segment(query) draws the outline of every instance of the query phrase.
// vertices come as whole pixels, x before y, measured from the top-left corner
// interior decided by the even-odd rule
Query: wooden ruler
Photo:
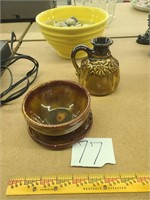
[[[75,175],[53,175],[49,176],[31,177],[17,178],[13,178],[9,180],[7,188],[6,195],[33,195],[56,194],[80,194],[101,193],[121,193],[126,192],[124,193],[135,192],[150,192],[150,174],[119,174],[113,175],[85,174],[81,174]]]

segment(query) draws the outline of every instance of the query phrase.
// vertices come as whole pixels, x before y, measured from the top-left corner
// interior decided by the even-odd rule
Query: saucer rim
[[[93,116],[91,110],[89,114],[89,115],[86,121],[78,128],[70,133],[69,133],[65,135],[56,136],[52,136],[44,135],[36,131],[29,126],[28,127],[28,132],[32,139],[39,144],[44,147],[53,150],[60,150],[65,149],[70,147],[75,143],[84,138],[84,137],[88,132],[90,130],[93,123]],[[71,134],[76,134],[76,137],[74,137],[69,140],[65,141],[62,143],[56,143],[57,144],[51,143],[50,139],[47,143],[43,141],[46,138],[52,139],[56,138],[57,139],[61,138],[68,139],[69,135],[71,136]],[[43,140],[41,140],[37,137],[40,136],[40,138],[43,138]]]

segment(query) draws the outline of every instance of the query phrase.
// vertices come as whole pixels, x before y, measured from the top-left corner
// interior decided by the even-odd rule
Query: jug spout
[[[103,37],[97,37],[99,38],[95,38],[91,40],[92,45],[94,46],[93,48],[96,55],[102,56],[106,56],[111,54],[109,50],[109,46],[113,44],[113,42],[111,38]]]
[[[105,37],[97,37],[99,38],[95,38],[91,40],[91,43],[95,46],[103,46],[103,47],[107,46],[107,47],[111,45],[113,42],[111,38]]]

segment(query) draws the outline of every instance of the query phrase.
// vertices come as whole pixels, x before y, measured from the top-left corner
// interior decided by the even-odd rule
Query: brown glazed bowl
[[[67,134],[72,132],[79,128],[85,121],[88,117],[90,112],[90,95],[88,91],[82,86],[77,83],[72,81],[60,80],[56,80],[44,83],[43,83],[28,92],[23,101],[22,107],[22,111],[26,121],[29,127],[34,130],[41,134],[52,136],[58,136]]]

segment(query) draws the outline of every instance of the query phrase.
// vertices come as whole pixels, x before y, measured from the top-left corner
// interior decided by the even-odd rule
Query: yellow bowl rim
[[[55,8],[50,9],[43,11],[36,16],[35,20],[37,23],[38,24],[43,27],[45,28],[49,28],[55,30],[77,30],[81,29],[80,30],[84,29],[84,30],[95,27],[106,22],[107,22],[107,21],[109,17],[109,16],[108,12],[100,8],[85,6],[71,6],[73,5],[69,6],[70,5],[66,6],[63,6]],[[67,8],[71,7],[78,8],[82,7],[82,8],[84,7],[86,9],[101,10],[100,11],[105,14],[106,18],[103,20],[99,22],[97,22],[93,24],[87,25],[89,26],[73,27],[58,27],[49,25],[39,21],[39,17],[49,11],[51,11],[55,9],[62,10],[60,9],[65,9],[67,6]]]

